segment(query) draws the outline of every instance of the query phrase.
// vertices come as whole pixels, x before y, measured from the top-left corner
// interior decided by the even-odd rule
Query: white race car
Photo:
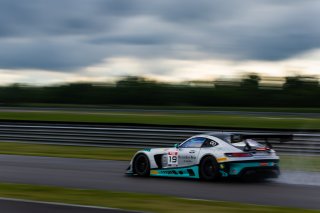
[[[182,177],[189,178],[200,178],[206,180],[213,180],[219,177],[230,177],[250,175],[257,175],[261,178],[276,178],[279,174],[279,159],[268,140],[271,139],[273,140],[278,139],[282,141],[292,140],[292,135],[258,134],[223,133],[213,132],[194,136],[171,148],[151,148],[138,151],[133,157],[127,170],[126,174],[142,176]],[[253,139],[264,139],[266,142],[264,146]]]

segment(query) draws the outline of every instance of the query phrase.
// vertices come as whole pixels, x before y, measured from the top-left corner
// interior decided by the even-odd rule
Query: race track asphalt
[[[270,182],[249,183],[234,181],[204,182],[195,180],[154,178],[129,177],[123,174],[128,165],[127,161],[111,161],[63,158],[21,156],[9,155],[0,155],[0,182],[22,183],[91,189],[97,189],[118,191],[147,193],[169,195],[195,199],[203,199],[239,202],[262,205],[270,205],[296,207],[312,209],[320,209],[320,185],[287,184],[282,177],[279,182]],[[302,180],[298,178],[299,183],[309,184],[308,179]],[[313,175],[313,178],[320,179],[319,173]],[[291,173],[285,173],[284,176],[290,177]]]

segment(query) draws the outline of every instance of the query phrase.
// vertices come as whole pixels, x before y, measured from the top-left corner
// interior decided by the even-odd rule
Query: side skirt
[[[199,178],[199,167],[198,165],[193,165],[193,166],[174,168],[155,169],[151,169],[150,172],[150,176],[169,177],[175,177],[194,178]]]

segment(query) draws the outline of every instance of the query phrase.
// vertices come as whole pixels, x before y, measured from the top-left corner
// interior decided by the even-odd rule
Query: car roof
[[[204,133],[207,135],[216,137],[220,139],[225,140],[226,138],[227,137],[228,137],[234,133],[228,132],[207,132],[209,133]]]

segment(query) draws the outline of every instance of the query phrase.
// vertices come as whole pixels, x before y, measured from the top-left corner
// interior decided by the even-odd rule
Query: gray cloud
[[[81,42],[68,39],[61,41],[57,40],[57,41],[42,39],[37,39],[39,40],[6,42],[0,42],[1,49],[0,54],[0,64],[2,68],[13,69],[41,69],[63,71],[71,71],[75,69],[87,66],[89,64],[100,62],[102,54],[101,48],[96,48],[86,45],[79,45]]]
[[[252,1],[248,0],[239,1],[205,0],[163,0],[159,1],[137,0],[59,0],[53,1],[31,0],[25,3],[17,0],[1,0],[0,5],[0,68],[17,69],[44,69],[62,71],[70,71],[101,62],[105,58],[124,56],[143,58],[149,57],[160,58],[186,58],[190,57],[219,58],[234,60],[279,60],[292,57],[297,54],[320,47],[320,27],[316,20],[320,19],[320,2],[309,0],[304,1],[290,0],[281,1],[271,0]]]

